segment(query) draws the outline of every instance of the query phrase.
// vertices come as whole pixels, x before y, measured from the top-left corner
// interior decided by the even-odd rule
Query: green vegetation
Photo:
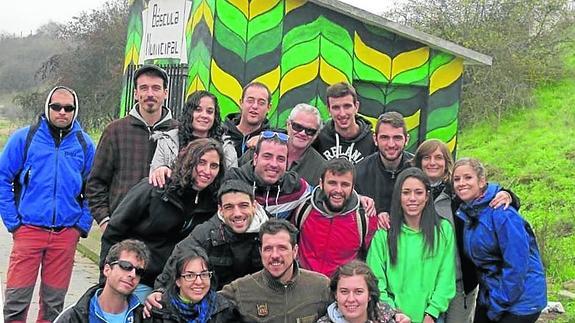
[[[547,271],[549,286],[549,299],[555,301],[560,300],[566,308],[567,314],[560,316],[557,322],[575,322],[575,301],[567,302],[557,297],[556,293],[566,281],[575,280],[575,255],[572,250],[575,245],[575,223],[573,215],[575,211],[575,111],[575,78],[571,77],[539,88],[535,92],[535,107],[528,109],[514,109],[514,115],[508,116],[498,124],[496,116],[463,130],[458,139],[458,157],[470,156],[478,158],[486,164],[489,180],[498,182],[514,191],[521,199],[521,213],[534,227]],[[575,69],[575,46],[571,45],[568,56],[566,60],[571,69]]]

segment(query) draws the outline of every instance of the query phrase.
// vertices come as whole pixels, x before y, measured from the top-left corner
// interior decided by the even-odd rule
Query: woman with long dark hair
[[[148,183],[148,179],[144,178],[130,190],[112,215],[109,224],[102,237],[102,246],[100,260],[102,266],[110,247],[115,243],[128,238],[142,240],[150,250],[151,256],[150,264],[140,282],[140,286],[135,292],[142,302],[151,291],[157,276],[161,273],[165,263],[177,243],[189,235],[195,226],[208,220],[217,210],[217,204],[216,195],[223,178],[225,164],[221,144],[213,139],[202,138],[191,142],[181,150],[175,165],[172,176],[168,181],[165,188],[157,188]]]
[[[204,90],[199,90],[192,93],[186,101],[182,114],[177,119],[179,123],[178,128],[165,132],[155,134],[151,137],[157,141],[157,147],[150,166],[150,182],[157,186],[163,186],[167,177],[171,177],[171,171],[175,160],[178,154],[180,147],[184,147],[191,141],[201,138],[211,138],[219,141],[222,145],[227,167],[238,167],[237,156],[232,142],[224,134],[218,101],[216,96],[209,92]]]
[[[373,238],[368,254],[367,263],[378,278],[381,295],[380,299],[394,308],[398,308],[414,322],[435,322],[447,310],[450,300],[455,296],[455,261],[454,234],[451,224],[438,216],[432,204],[429,179],[419,168],[411,167],[401,172],[395,183],[391,207],[391,226],[388,231],[379,230]]]
[[[452,177],[454,191],[463,202],[456,213],[465,223],[463,234],[463,249],[466,255],[478,268],[479,288],[474,323],[490,323],[494,322],[509,323],[531,323],[536,321],[541,311],[547,304],[545,275],[534,232],[529,224],[513,207],[506,208],[492,208],[489,203],[501,189],[498,185],[487,182],[485,167],[477,160],[469,158],[462,158],[455,163]]]
[[[394,322],[407,323],[411,322],[405,315],[391,308],[389,304],[380,301],[380,291],[378,287],[378,281],[371,269],[363,262],[358,260],[354,260],[339,267],[333,275],[330,284],[330,288],[335,302],[328,306],[327,314],[320,318],[316,323],[340,323],[343,319],[348,323],[363,323],[367,322],[378,323],[390,323]]]
[[[208,256],[204,250],[198,247],[191,247],[183,252],[178,258],[165,293],[162,294],[162,309],[152,308],[150,322],[157,323],[185,322],[204,323],[238,322],[239,316],[236,307],[224,297],[216,293],[215,286],[217,286],[213,269],[210,265]]]

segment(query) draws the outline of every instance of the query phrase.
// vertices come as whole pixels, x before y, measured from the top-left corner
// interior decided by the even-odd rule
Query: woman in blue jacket
[[[452,177],[454,192],[463,201],[456,214],[464,221],[463,244],[465,255],[470,258],[478,268],[479,292],[474,322],[500,322],[505,323],[516,322],[527,323],[536,321],[547,302],[545,275],[534,233],[529,225],[514,208],[493,208],[488,205],[501,188],[495,184],[487,183],[484,166],[477,160],[464,157],[455,163]]]

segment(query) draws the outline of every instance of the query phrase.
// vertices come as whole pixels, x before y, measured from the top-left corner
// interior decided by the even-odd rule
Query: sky
[[[100,8],[106,0],[37,0],[33,1],[19,0],[3,0],[0,12],[0,33],[4,33],[13,34],[17,36],[26,36],[35,32],[37,28],[51,21],[65,23],[83,11],[89,11]],[[355,6],[372,12],[378,14],[393,4],[396,0],[340,0]]]

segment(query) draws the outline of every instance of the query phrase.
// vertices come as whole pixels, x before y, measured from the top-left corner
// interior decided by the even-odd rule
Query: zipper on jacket
[[[60,145],[62,140],[62,132],[60,129],[59,134],[59,138],[58,142],[55,143],[56,154],[55,171],[55,175],[53,191],[53,201],[52,199],[53,207],[52,226],[55,226],[56,218],[56,205],[57,207],[56,199],[56,195],[58,184],[59,152]]]

